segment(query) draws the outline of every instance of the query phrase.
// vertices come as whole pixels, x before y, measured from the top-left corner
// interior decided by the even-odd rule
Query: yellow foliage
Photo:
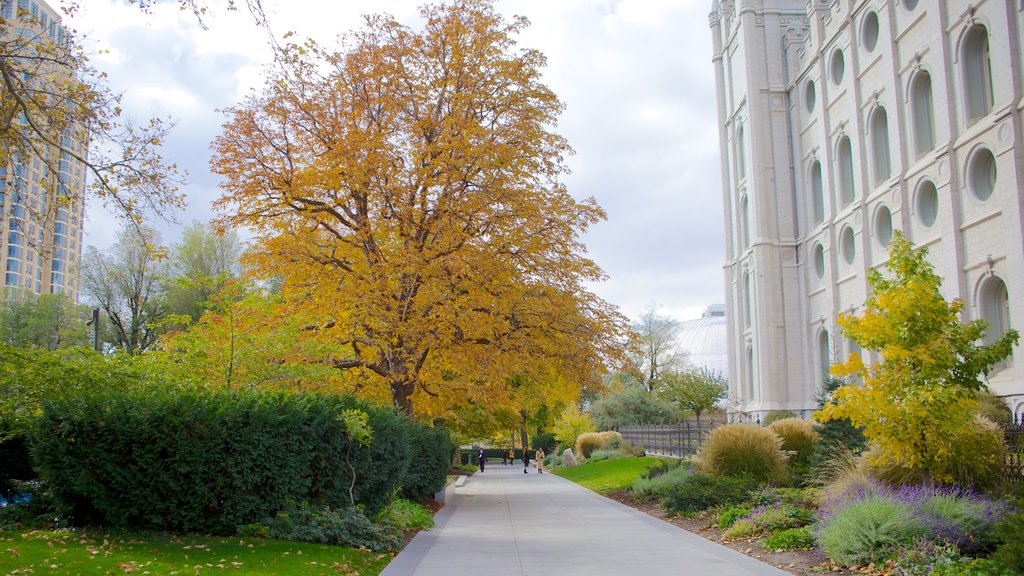
[[[616,431],[605,431],[601,432],[587,432],[579,435],[575,444],[575,453],[578,457],[589,458],[592,453],[596,450],[611,449],[622,446],[623,442],[622,435]]]

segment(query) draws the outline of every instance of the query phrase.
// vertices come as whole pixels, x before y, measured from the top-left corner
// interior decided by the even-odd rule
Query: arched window
[[[994,104],[994,97],[988,31],[983,25],[975,25],[965,34],[962,51],[962,65],[965,100],[968,119],[972,120],[985,116],[991,111]]]
[[[737,167],[738,179],[743,180],[746,176],[745,140],[745,131],[742,123],[737,130],[737,151],[736,149]]]
[[[856,256],[856,244],[853,229],[849,226],[844,226],[840,234],[840,252],[847,264],[853,264]]]
[[[893,235],[892,213],[885,205],[879,207],[875,214],[874,223],[874,228],[875,238],[882,247],[888,247]]]
[[[744,326],[748,328],[751,326],[752,310],[752,296],[751,275],[749,271],[744,274],[743,283],[743,306],[742,306]]]
[[[884,108],[878,106],[871,115],[870,124],[870,138],[872,149],[872,158],[874,166],[874,184],[878,185],[888,179],[891,174],[891,166],[889,142],[887,114]]]
[[[744,250],[750,246],[750,211],[748,198],[745,194],[741,200],[740,206],[739,223],[739,238],[741,250]]]
[[[812,257],[815,274],[818,280],[824,279],[825,271],[824,249],[821,243],[816,243],[812,251]]]
[[[921,223],[924,227],[929,228],[936,222],[938,214],[938,193],[934,183],[930,180],[925,180],[918,186],[915,203],[915,206],[918,217]]]
[[[826,381],[830,376],[829,371],[831,364],[831,352],[829,340],[829,335],[827,331],[823,329],[818,332],[817,348],[819,363],[819,368],[822,378],[822,382]]]
[[[825,215],[823,180],[821,164],[818,160],[814,160],[811,165],[810,174],[810,186],[813,206],[814,222],[817,223],[824,221]]]
[[[746,363],[745,370],[746,400],[749,402],[754,400],[754,371],[753,363],[754,359],[753,354],[753,349],[748,344],[745,355]]]
[[[840,138],[837,149],[837,159],[841,205],[845,206],[851,203],[855,198],[852,146],[849,137],[844,135]]]
[[[913,78],[910,89],[910,96],[912,112],[911,116],[913,124],[914,145],[916,157],[920,157],[933,149],[935,144],[934,131],[934,119],[932,95],[932,84],[930,76],[926,71],[920,71]]]
[[[992,343],[1010,329],[1008,293],[1005,283],[998,277],[992,276],[984,281],[979,290],[978,297],[979,315],[988,325],[985,340],[986,345]]]

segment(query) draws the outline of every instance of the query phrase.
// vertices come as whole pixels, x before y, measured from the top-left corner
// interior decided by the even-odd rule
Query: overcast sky
[[[573,173],[565,181],[575,198],[595,197],[609,218],[591,229],[586,238],[590,257],[604,269],[610,280],[593,287],[596,293],[634,319],[653,303],[661,313],[682,320],[697,318],[707,305],[724,301],[722,264],[724,257],[723,224],[711,39],[707,20],[712,0],[498,0],[498,8],[505,16],[524,15],[533,23],[519,38],[521,46],[539,49],[548,57],[545,81],[568,106],[557,130],[567,137],[577,154],[568,161]],[[88,49],[99,50],[92,63],[108,73],[112,89],[124,93],[124,107],[130,116],[142,120],[152,115],[171,116],[178,122],[164,155],[189,171],[188,209],[177,216],[178,224],[160,225],[166,244],[175,242],[184,223],[212,218],[211,203],[219,195],[217,178],[209,172],[210,143],[219,133],[223,117],[217,110],[233,105],[262,85],[263,70],[270,58],[266,35],[244,10],[229,12],[219,7],[227,1],[213,0],[205,31],[174,2],[158,5],[147,14],[121,0],[84,0],[79,14],[65,22],[85,35]],[[419,0],[262,0],[277,37],[290,30],[327,45],[340,33],[361,26],[361,14],[387,12],[416,27]],[[104,248],[110,244],[118,225],[100,206],[90,206],[85,243]]]

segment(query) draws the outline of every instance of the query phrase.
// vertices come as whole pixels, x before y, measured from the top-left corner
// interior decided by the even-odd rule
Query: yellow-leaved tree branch
[[[487,0],[461,0],[421,7],[422,29],[416,31],[387,16],[367,16],[365,27],[344,37],[342,51],[330,51],[311,41],[284,48],[275,74],[260,94],[231,109],[222,135],[214,142],[213,170],[225,177],[224,195],[217,203],[223,225],[252,227],[257,235],[251,263],[260,272],[284,278],[283,300],[302,314],[319,320],[309,336],[339,343],[344,354],[328,360],[336,367],[387,388],[394,403],[407,413],[442,417],[450,407],[473,401],[505,402],[509,378],[541,362],[581,385],[593,379],[602,365],[620,351],[627,325],[616,309],[590,292],[586,285],[604,277],[598,266],[584,255],[581,233],[606,216],[593,199],[575,201],[560,180],[567,172],[565,157],[573,152],[564,138],[553,131],[564,105],[539,79],[546,59],[536,50],[517,49],[514,36],[528,24],[522,17],[505,21]]]

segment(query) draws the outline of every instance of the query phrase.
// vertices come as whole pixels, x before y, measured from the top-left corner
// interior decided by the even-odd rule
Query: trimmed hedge
[[[98,394],[44,403],[42,415],[35,424],[31,439],[38,475],[47,482],[60,509],[76,523],[230,535],[240,526],[257,522],[298,501],[339,509],[348,506],[353,467],[356,472],[354,499],[373,513],[383,508],[408,477],[411,431],[419,427],[389,409],[374,407],[349,397],[231,390],[205,393],[157,391],[122,394]],[[374,435],[369,449],[349,440],[339,414],[348,408],[366,412]],[[418,485],[428,485],[429,470],[416,473]]]
[[[403,496],[410,499],[415,499],[421,496],[431,495],[443,489],[446,481],[450,457],[453,447],[448,430],[442,427],[430,427],[412,424],[409,428],[409,441],[410,457],[402,489]]]

